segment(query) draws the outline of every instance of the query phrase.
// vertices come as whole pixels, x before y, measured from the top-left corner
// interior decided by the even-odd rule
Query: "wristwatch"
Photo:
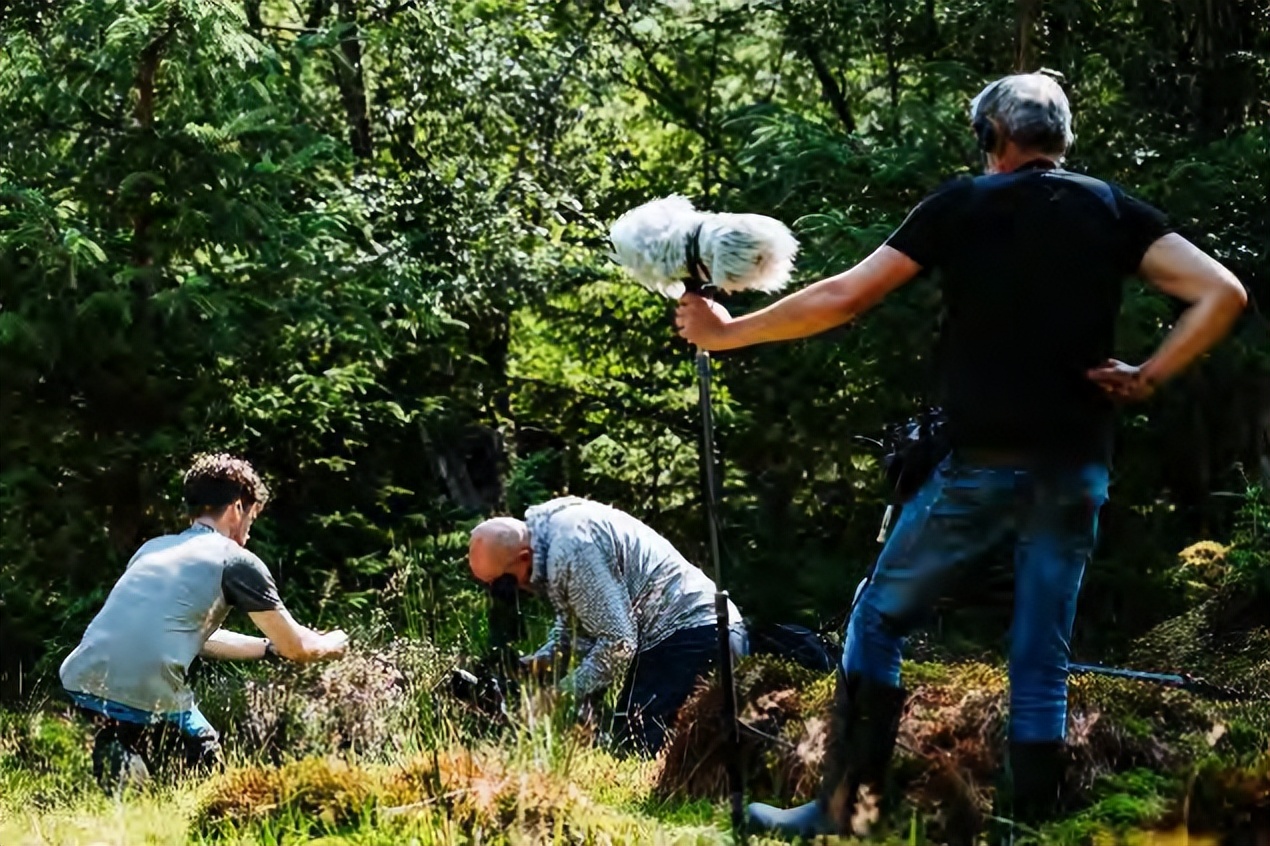
[[[271,640],[266,638],[263,660],[270,661],[277,661],[281,659],[280,654]]]

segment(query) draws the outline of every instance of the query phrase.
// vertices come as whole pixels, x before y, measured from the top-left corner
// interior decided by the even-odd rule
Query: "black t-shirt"
[[[257,557],[244,555],[237,557],[226,564],[222,573],[222,588],[227,604],[247,612],[258,612],[280,610],[284,607],[278,593],[274,579],[268,570]]]
[[[943,401],[954,446],[1028,451],[1043,456],[1109,460],[1114,406],[1086,376],[1086,371],[1114,354],[1114,333],[1125,278],[1136,271],[1148,247],[1170,230],[1163,214],[1113,185],[1037,162],[1012,172],[951,181],[923,200],[885,243],[929,270],[938,270],[944,305],[940,353]]]

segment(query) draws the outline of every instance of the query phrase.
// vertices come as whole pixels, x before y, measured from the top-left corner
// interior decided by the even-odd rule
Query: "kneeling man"
[[[200,456],[184,477],[184,498],[193,522],[185,531],[148,540],[135,554],[75,650],[61,664],[60,679],[69,697],[99,728],[93,752],[94,775],[112,793],[125,783],[145,780],[152,765],[172,750],[188,767],[203,768],[220,763],[219,735],[199,710],[185,677],[194,658],[248,660],[281,657],[296,661],[313,661],[336,657],[344,653],[349,638],[340,630],[322,634],[298,624],[283,606],[271,574],[261,559],[245,548],[252,524],[266,503],[268,491],[250,463],[226,454]],[[252,637],[219,628],[232,606],[244,610],[266,638]]]
[[[574,670],[559,682],[560,689],[581,699],[621,681],[615,732],[618,743],[641,754],[655,755],[664,745],[668,728],[698,680],[713,667],[718,648],[714,602],[716,586],[701,570],[688,562],[665,538],[637,519],[613,507],[575,497],[562,497],[527,509],[524,522],[503,516],[482,522],[472,533],[468,562],[476,579],[491,585],[500,579],[532,592],[545,594],[558,614],[546,645],[524,661],[535,665],[565,656],[572,646],[581,657]],[[738,610],[729,602],[729,626],[734,655],[744,654],[744,630]]]

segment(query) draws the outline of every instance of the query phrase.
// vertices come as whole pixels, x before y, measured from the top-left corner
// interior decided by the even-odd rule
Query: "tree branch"
[[[282,24],[262,24],[260,26],[264,29],[285,32],[290,32],[304,34],[313,34],[319,32],[318,28],[314,28],[303,26],[294,26]]]
[[[808,28],[795,11],[791,0],[783,0],[782,5],[787,19],[788,31],[792,39],[801,47],[804,54],[810,63],[821,86],[823,95],[834,111],[848,134],[854,134],[857,126],[852,111],[840,86],[822,56]]]
[[[706,125],[711,125],[713,121],[713,110],[715,99],[715,84],[719,67],[719,50],[722,28],[716,23],[713,29],[713,33],[706,90],[706,101],[704,109],[704,121]],[[713,179],[714,163],[711,154],[713,149],[709,147],[703,150],[702,163],[702,191],[707,202],[709,201]]]
[[[631,31],[626,22],[619,17],[611,17],[611,24],[631,46],[635,47],[643,59],[643,63],[659,87],[654,87],[637,78],[629,80],[631,85],[666,110],[676,122],[695,133],[707,144],[716,150],[728,163],[735,164],[734,159],[724,146],[715,128],[704,122],[657,64],[655,53]]]

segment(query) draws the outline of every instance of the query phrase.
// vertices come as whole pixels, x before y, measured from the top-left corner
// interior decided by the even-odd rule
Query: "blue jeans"
[[[618,696],[614,733],[620,747],[648,756],[655,756],[664,746],[679,711],[696,687],[699,681],[713,669],[718,655],[718,635],[714,624],[677,631],[657,645],[637,654],[628,671],[623,687]]]
[[[899,686],[901,650],[904,637],[926,618],[936,600],[955,584],[976,576],[981,555],[1009,535],[1015,536],[1015,594],[1009,660],[1011,741],[1041,742],[1065,739],[1070,638],[1082,576],[1095,544],[1100,509],[1107,499],[1109,472],[1105,463],[1030,464],[1026,466],[976,465],[949,456],[904,508],[849,619],[842,668],[892,686]]]
[[[183,763],[185,768],[204,771],[221,766],[222,760],[218,734],[197,707],[181,712],[150,712],[79,691],[66,691],[68,696],[97,729],[92,756],[94,778],[109,793],[115,793],[123,784],[137,778],[148,778],[154,767],[167,770],[174,759]]]
[[[160,725],[167,722],[179,729],[183,735],[199,738],[218,738],[217,733],[206,718],[196,706],[188,711],[164,713],[149,712],[93,695],[75,691],[66,691],[67,696],[80,708],[119,722],[148,726]]]

